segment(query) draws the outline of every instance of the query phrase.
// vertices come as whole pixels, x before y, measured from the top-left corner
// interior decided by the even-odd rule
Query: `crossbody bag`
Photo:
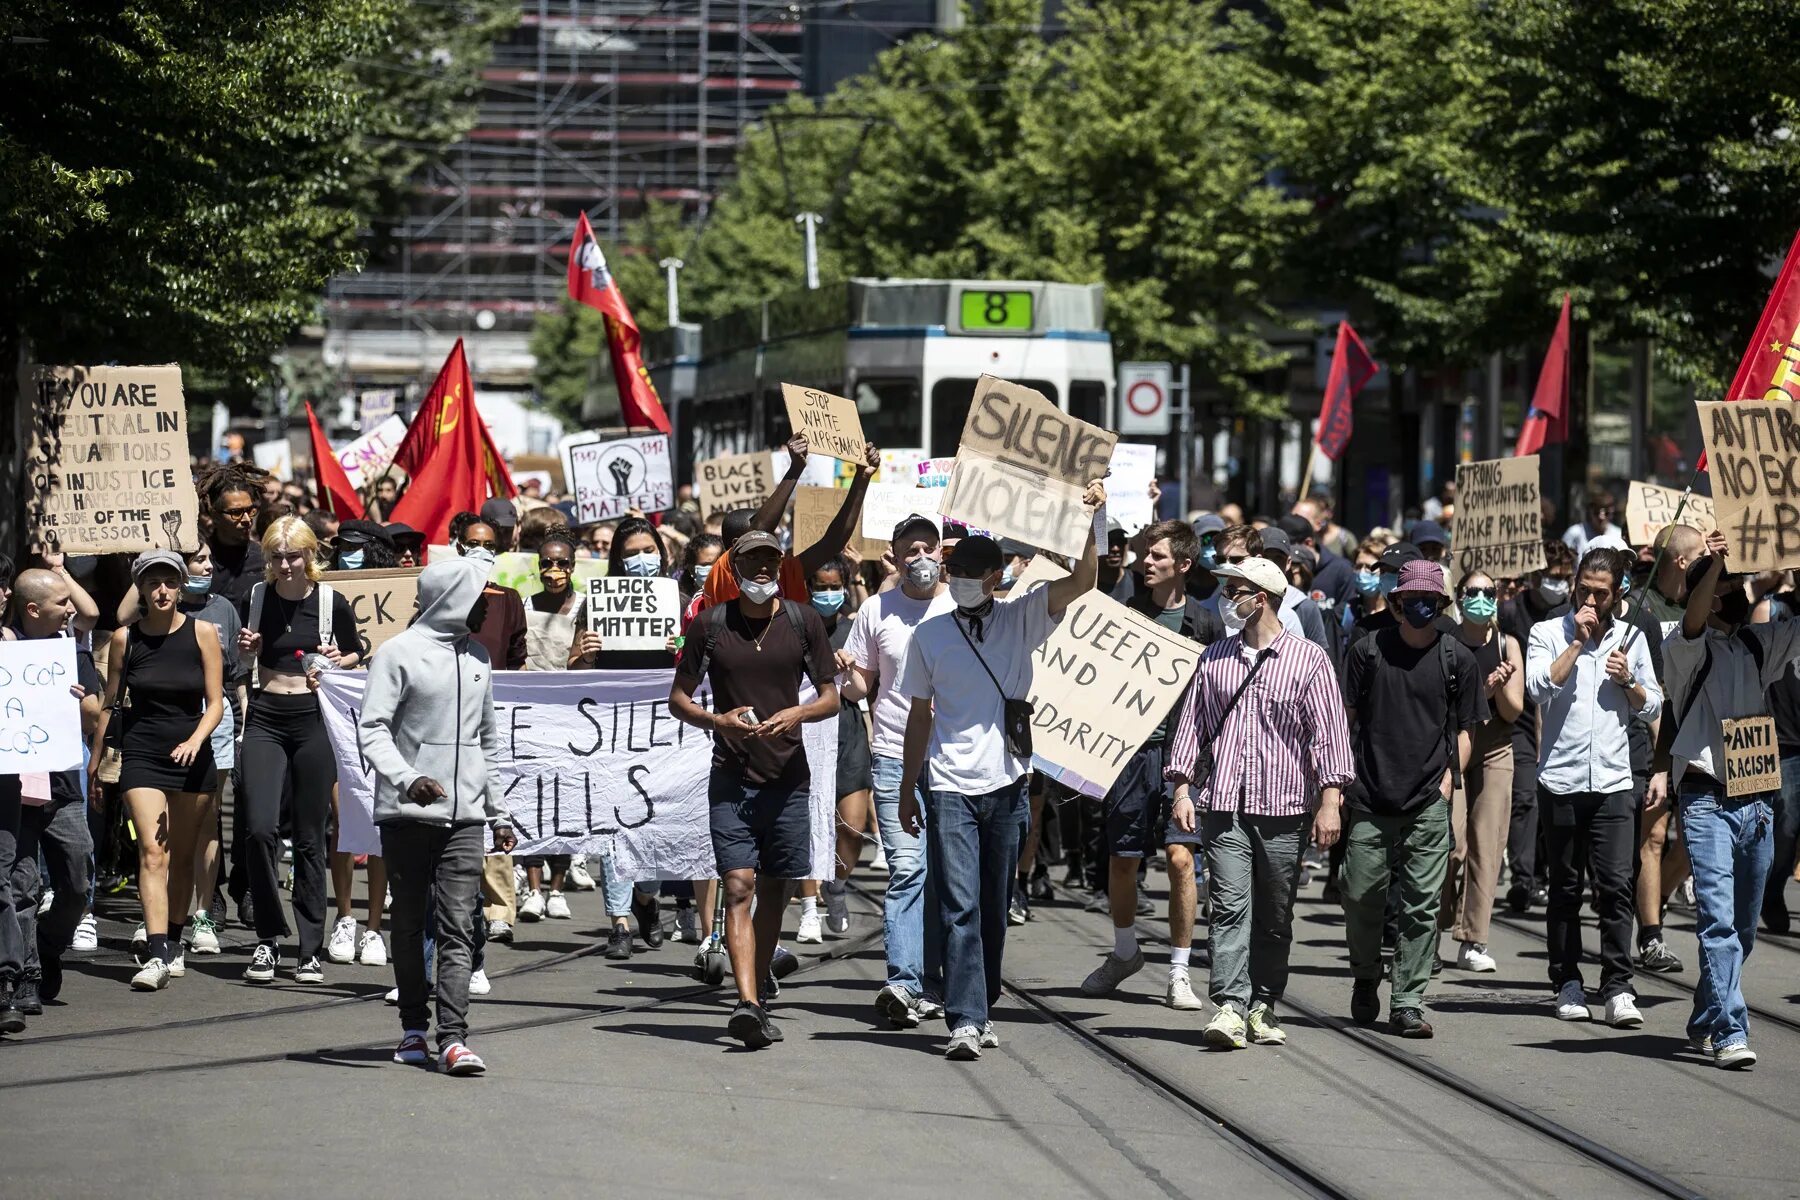
[[[952,613],[952,620],[1003,700],[1004,714],[1004,730],[1007,747],[1014,756],[1029,758],[1034,753],[1031,726],[1034,706],[1029,699],[1015,699],[1008,696],[960,620]]]

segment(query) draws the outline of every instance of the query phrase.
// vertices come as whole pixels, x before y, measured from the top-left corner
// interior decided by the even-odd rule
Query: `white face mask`
[[[989,598],[982,580],[951,577],[948,582],[949,592],[955,604],[960,608],[977,608]]]
[[[766,603],[775,597],[780,587],[778,580],[762,581],[740,578],[739,583],[740,591],[745,598],[756,604]]]
[[[1249,616],[1241,612],[1241,604],[1245,602],[1231,603],[1221,598],[1220,612],[1221,620],[1229,636],[1238,636],[1248,623]]]

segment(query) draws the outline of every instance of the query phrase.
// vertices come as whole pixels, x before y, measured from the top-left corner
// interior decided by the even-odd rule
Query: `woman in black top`
[[[861,854],[864,830],[868,828],[872,790],[872,761],[867,724],[857,701],[846,699],[841,689],[838,719],[836,877],[828,881],[806,880],[800,885],[801,909],[796,941],[822,943],[825,928],[840,936],[848,931],[847,880]],[[825,625],[841,672],[850,661],[845,648],[853,625],[854,609],[849,607],[857,572],[847,559],[837,559],[819,566],[808,578],[810,601]],[[822,889],[827,910],[822,927],[816,904]]]
[[[317,537],[302,520],[289,516],[273,521],[261,541],[267,579],[252,588],[245,602],[238,651],[253,662],[250,699],[241,754],[239,817],[247,827],[246,855],[259,943],[244,977],[251,982],[273,982],[279,961],[278,939],[285,930],[279,876],[281,814],[284,792],[289,791],[294,863],[292,902],[298,933],[297,983],[323,983],[320,955],[323,948],[329,819],[336,766],[314,691],[320,669],[353,668],[360,659],[360,641],[351,608],[342,593],[331,593],[330,638],[322,637]]]
[[[109,663],[123,665],[109,673],[106,701],[94,738],[89,767],[91,778],[98,775],[111,711],[125,699],[130,703],[122,712],[120,790],[139,834],[139,888],[148,939],[147,960],[131,981],[135,990],[161,990],[170,977],[186,974],[179,951],[181,924],[171,916],[171,896],[184,908],[192,889],[195,853],[217,777],[209,738],[223,716],[223,657],[216,626],[184,614],[179,606],[188,571],[180,555],[166,549],[141,553],[133,564],[133,577],[144,602],[144,616],[113,634]]]

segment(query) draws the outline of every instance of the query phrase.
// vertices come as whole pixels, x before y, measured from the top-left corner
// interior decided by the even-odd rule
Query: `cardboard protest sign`
[[[1625,517],[1626,536],[1633,546],[1650,545],[1661,528],[1673,523],[1686,525],[1704,534],[1716,528],[1713,499],[1707,496],[1689,495],[1683,505],[1681,490],[1631,480],[1628,489]],[[1678,505],[1681,511],[1678,522],[1676,516]]]
[[[647,514],[668,510],[675,499],[667,435],[656,435],[577,443],[567,446],[568,478],[577,506],[576,522],[583,525],[622,517],[633,507]]]
[[[695,467],[697,497],[703,518],[713,513],[742,508],[759,508],[773,491],[774,477],[771,456],[764,451],[745,454],[729,455],[701,461]]]
[[[1729,544],[1728,561],[1733,572],[1756,572],[1800,566],[1800,401],[1739,401],[1735,402],[1706,402],[1697,404],[1711,479],[1717,528],[1725,532]]]
[[[64,553],[130,553],[153,548],[190,549],[199,545],[198,502],[189,461],[187,411],[179,366],[117,367],[38,366],[30,368],[31,428],[25,468],[27,526],[31,540]]]
[[[1725,781],[1728,796],[1735,798],[1781,790],[1782,782],[1780,753],[1773,717],[1763,716],[1722,720],[1722,740],[1725,753]]]
[[[78,703],[69,688],[77,681],[76,640],[61,637],[0,642],[0,776],[71,770],[81,765],[85,754]]]
[[[984,374],[978,382],[963,431],[943,510],[945,517],[1072,557],[1083,553],[1092,517],[1082,502],[1087,482],[1106,476],[1117,435],[1061,412],[1037,391]]]
[[[589,629],[602,635],[602,651],[664,650],[669,639],[680,634],[681,601],[676,581],[670,578],[618,575],[592,580],[588,585],[586,610]]]
[[[829,456],[810,452],[796,481],[797,486],[835,487],[839,485],[838,471],[840,464]],[[792,459],[784,446],[769,452],[771,488],[787,476]]]
[[[391,389],[364,391],[359,398],[359,426],[366,431],[373,430],[395,416],[398,396],[397,392]]]
[[[423,567],[396,567],[349,571],[326,571],[319,578],[344,596],[355,616],[365,658],[410,624],[417,611],[418,577]]]
[[[1022,595],[1039,585],[1057,581],[1069,577],[1071,572],[1060,565],[1049,554],[1039,553],[1033,557],[1014,581],[1008,596]]]
[[[1452,583],[1478,569],[1497,578],[1520,576],[1545,567],[1541,526],[1542,515],[1538,457],[1534,455],[1459,464],[1457,471],[1456,515],[1453,533]]]
[[[710,878],[716,874],[709,820],[710,739],[706,733],[677,721],[667,709],[673,670],[651,671],[494,672],[494,706],[501,744],[494,768],[501,805],[518,838],[517,854],[607,854],[624,877],[640,880]],[[357,726],[368,675],[360,671],[324,672],[318,697],[339,780],[338,849],[347,853],[381,853],[380,839],[372,821],[374,771],[361,755]],[[811,876],[831,878],[835,851],[837,716],[801,727],[812,782],[808,800]],[[711,690],[703,687],[694,699],[710,709]],[[813,698],[806,686],[800,702]]]
[[[1202,646],[1145,618],[1099,592],[1087,592],[1070,605],[1053,633],[1035,652],[1031,697],[1035,768],[1084,795],[1103,797],[1125,765],[1177,704],[1194,674]]]
[[[335,453],[353,487],[360,489],[386,472],[406,434],[407,425],[399,416],[389,416],[383,422]]]
[[[814,389],[783,383],[782,391],[792,431],[809,439],[809,455],[822,454],[849,463],[862,463],[866,456],[866,446],[859,415],[855,403],[849,399]]]
[[[291,443],[285,437],[271,441],[257,444],[252,447],[252,457],[255,465],[276,478],[285,482],[293,479],[293,456]]]
[[[813,545],[822,537],[827,527],[836,516],[845,500],[847,492],[836,488],[797,486],[794,490],[794,504],[792,516],[792,548],[796,553]]]
[[[1156,517],[1154,506],[1150,498],[1150,489],[1156,478],[1156,447],[1150,444],[1119,442],[1114,446],[1110,462],[1110,473],[1106,482],[1108,515],[1117,520],[1129,537],[1155,522]]]

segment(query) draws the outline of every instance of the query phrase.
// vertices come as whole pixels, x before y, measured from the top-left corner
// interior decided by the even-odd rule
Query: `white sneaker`
[[[199,955],[217,955],[221,953],[221,947],[214,924],[209,916],[204,912],[194,914],[188,929],[188,951]]]
[[[953,1032],[946,1050],[946,1058],[955,1061],[972,1061],[980,1058],[980,1030],[971,1025],[958,1026]]]
[[[597,884],[587,866],[585,859],[577,857],[572,860],[565,881],[565,889],[571,891],[591,891],[597,889]]]
[[[1559,1020],[1568,1021],[1587,1021],[1591,1019],[1591,1014],[1582,984],[1572,980],[1562,985],[1557,997],[1556,1015]]]
[[[357,925],[354,917],[346,915],[338,918],[333,926],[326,948],[326,956],[331,962],[339,964],[349,964],[355,961],[357,948]]]
[[[804,944],[817,944],[823,942],[823,926],[819,913],[815,909],[811,911],[802,911],[795,940]]]
[[[184,978],[186,973],[185,962],[185,954],[177,953],[173,960],[167,964],[168,968],[168,973],[171,978]]]
[[[1249,1040],[1259,1045],[1284,1045],[1287,1039],[1287,1034],[1280,1026],[1270,1007],[1264,1003],[1259,1003],[1252,1006],[1247,1021]]]
[[[566,899],[561,891],[550,891],[545,906],[545,916],[554,919],[570,919],[572,914]]]
[[[97,920],[91,912],[81,918],[73,935],[69,949],[72,953],[92,953],[98,950],[98,941]]]
[[[1242,1049],[1246,1047],[1246,1023],[1244,1017],[1229,1007],[1221,1007],[1204,1028],[1203,1037],[1207,1045],[1217,1049]]]
[[[1170,1008],[1183,1011],[1199,1011],[1203,1009],[1203,1003],[1193,991],[1188,972],[1184,970],[1171,973],[1165,995],[1165,1002]]]
[[[1745,1042],[1731,1044],[1716,1050],[1714,1057],[1715,1064],[1721,1069],[1732,1070],[1741,1070],[1753,1067],[1757,1061],[1757,1055]]]
[[[1461,946],[1457,962],[1458,970],[1480,973],[1491,973],[1497,971],[1497,963],[1489,953],[1485,944],[1464,942]]]
[[[876,843],[875,852],[871,862],[871,869],[878,872],[885,872],[888,868],[887,857],[885,853],[885,847],[878,839]]]
[[[492,987],[485,970],[476,970],[471,973],[469,987],[469,996],[485,996],[491,993]],[[395,1004],[398,1000],[397,989],[395,990]]]
[[[1607,1000],[1605,1006],[1605,1022],[1614,1028],[1634,1029],[1643,1026],[1643,1018],[1635,1003],[1635,997],[1627,993],[1621,993]]]
[[[692,904],[677,909],[677,918],[676,941],[697,944],[701,941],[697,911]]]
[[[517,916],[521,922],[535,922],[544,918],[546,911],[546,902],[544,894],[532,890],[518,906]]]
[[[366,966],[386,966],[388,961],[385,943],[379,931],[365,930],[358,939],[357,952],[357,961]]]
[[[165,988],[170,977],[169,965],[159,959],[151,959],[138,970],[131,980],[131,986],[134,990],[145,991],[156,991]]]
[[[47,913],[54,903],[56,893],[54,888],[45,888],[37,909],[37,914],[41,916]]]
[[[992,1022],[992,1020],[984,1023],[980,1029],[978,1037],[978,1046],[983,1049],[1000,1047],[1000,1040]]]
[[[384,1002],[389,1005],[396,1006],[399,1004],[399,990],[397,986],[388,991],[384,996]]]
[[[524,895],[531,890],[529,886],[529,877],[525,868],[515,862],[513,871],[516,896]]]

